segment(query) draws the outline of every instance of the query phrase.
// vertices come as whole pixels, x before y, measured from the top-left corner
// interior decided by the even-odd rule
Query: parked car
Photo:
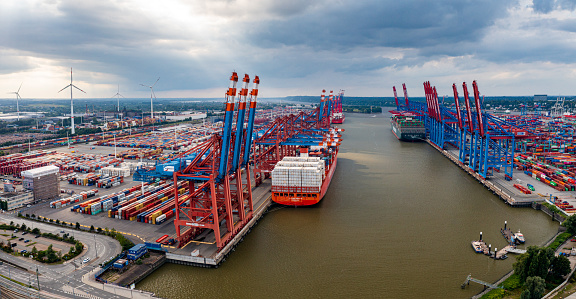
[[[30,242],[30,240],[28,239],[23,242],[26,243]]]
[[[90,260],[90,258],[85,258],[82,263],[88,263]]]
[[[20,238],[17,240],[22,241],[24,240],[24,238]]]
[[[26,231],[22,233],[22,235],[26,235],[28,232],[27,233]]]
[[[39,238],[40,236],[41,235],[36,235],[35,238]]]

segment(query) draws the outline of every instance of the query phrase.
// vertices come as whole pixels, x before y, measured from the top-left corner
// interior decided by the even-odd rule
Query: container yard
[[[218,127],[196,125],[194,126],[187,126],[167,127],[151,132],[140,133],[122,137],[116,137],[115,140],[109,139],[97,141],[94,145],[137,148],[148,149],[154,149],[145,151],[131,150],[120,153],[128,159],[137,159],[143,157],[159,155],[164,150],[179,150],[206,141],[209,137]],[[153,152],[155,150],[160,152]]]
[[[53,150],[39,150],[28,153],[18,153],[0,157],[0,175],[11,175],[15,177],[20,177],[22,171],[38,168],[43,166],[52,165],[58,167],[63,172],[71,171],[83,173],[95,172],[102,168],[112,166],[118,166],[124,160],[109,156],[105,156],[87,153],[64,153]]]

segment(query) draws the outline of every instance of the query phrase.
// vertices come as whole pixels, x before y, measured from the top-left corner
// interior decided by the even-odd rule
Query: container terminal
[[[525,104],[520,115],[487,113],[482,107],[482,100],[477,83],[475,80],[472,84],[472,98],[470,98],[466,81],[461,84],[464,105],[461,104],[457,84],[452,84],[453,104],[448,101],[439,102],[436,87],[429,82],[424,82],[425,102],[410,100],[404,83],[404,103],[398,100],[395,87],[393,87],[396,105],[396,109],[391,111],[393,119],[410,116],[424,125],[426,132],[426,141],[511,206],[531,206],[535,203],[546,202],[557,207],[565,218],[576,212],[576,157],[574,116],[566,115],[557,109],[549,114],[539,110],[528,111]]]
[[[8,155],[0,158],[0,175],[12,184],[18,185],[24,182],[21,174],[27,171],[52,167],[58,172],[58,194],[37,198],[31,205],[23,204],[11,211],[72,225],[77,223],[84,228],[113,229],[123,234],[136,244],[163,256],[153,261],[155,269],[165,262],[205,267],[218,267],[265,213],[272,203],[274,183],[279,197],[290,200],[289,205],[309,205],[310,201],[294,202],[303,198],[318,202],[326,192],[336,165],[338,148],[342,140],[341,129],[330,127],[337,107],[341,107],[342,92],[336,95],[322,91],[319,106],[311,110],[279,109],[273,113],[277,117],[255,124],[259,78],[255,76],[253,89],[249,91],[250,78],[246,74],[242,80],[242,87],[237,89],[238,75],[233,72],[226,95],[226,109],[224,121],[218,124],[178,128],[159,128],[151,132],[117,135],[104,135],[93,138],[75,137],[75,142],[58,147]],[[294,184],[294,177],[290,175],[272,180],[276,164],[284,160],[282,167],[301,173],[298,187]],[[117,257],[109,267],[122,267],[129,259],[130,253]],[[116,283],[102,270],[95,273],[95,278],[103,282]],[[300,192],[279,192],[277,188],[307,189]],[[122,277],[119,281],[133,282],[144,277],[133,279]],[[312,171],[302,173],[300,168]]]

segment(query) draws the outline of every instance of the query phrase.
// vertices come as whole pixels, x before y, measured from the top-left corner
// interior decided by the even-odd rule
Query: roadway
[[[6,276],[26,284],[37,286],[36,272],[37,270],[41,291],[68,298],[72,298],[77,296],[95,298],[124,298],[91,286],[82,282],[82,276],[98,268],[100,264],[113,258],[121,252],[121,245],[115,240],[106,236],[78,231],[15,217],[11,214],[0,214],[0,222],[10,223],[12,221],[20,225],[23,223],[32,228],[38,228],[43,232],[49,232],[61,235],[61,231],[72,234],[74,238],[84,243],[85,252],[73,260],[62,264],[50,265],[44,264],[27,258],[14,256],[4,252],[0,252],[0,259],[7,261],[0,265],[0,272]],[[28,271],[9,265],[7,262],[17,265]],[[82,260],[90,257],[90,261],[83,265]]]

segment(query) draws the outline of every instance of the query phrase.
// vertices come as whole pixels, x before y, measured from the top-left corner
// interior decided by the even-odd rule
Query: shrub
[[[492,290],[481,297],[481,299],[501,299],[505,297],[508,293],[506,290],[500,289],[494,289]]]
[[[507,290],[514,290],[520,288],[522,285],[520,279],[520,278],[517,274],[513,274],[501,284]]]

